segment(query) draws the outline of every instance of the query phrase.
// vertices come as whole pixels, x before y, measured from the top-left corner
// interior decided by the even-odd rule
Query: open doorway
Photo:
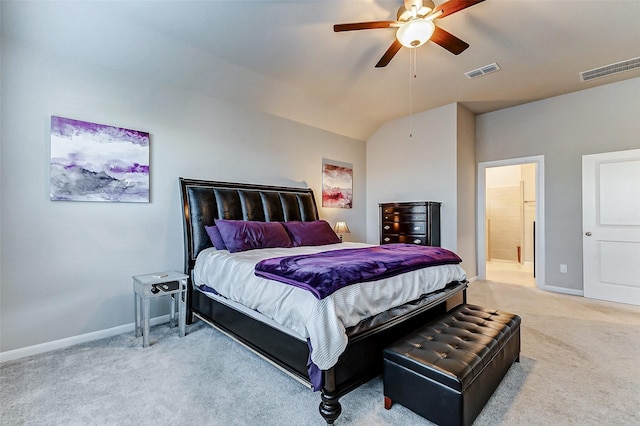
[[[478,164],[478,278],[523,285],[544,287],[544,254],[543,231],[544,227],[543,190],[543,156],[483,163]]]
[[[534,246],[535,207],[536,203],[535,194],[535,179],[536,167],[535,163],[520,164],[486,168],[485,240],[486,248],[486,280],[510,283],[535,287],[534,270],[535,257]]]

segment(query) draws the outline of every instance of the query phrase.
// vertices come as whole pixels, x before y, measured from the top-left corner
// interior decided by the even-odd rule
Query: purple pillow
[[[252,249],[282,247],[292,247],[292,242],[282,224],[278,222],[266,222],[216,219],[215,223],[228,250],[233,253]]]
[[[217,226],[205,226],[205,229],[210,238],[212,243],[216,249],[221,250],[227,250],[227,246],[225,244],[223,239]]]
[[[323,220],[319,220],[309,222],[297,221],[283,222],[283,224],[290,236],[294,246],[313,246],[340,243],[341,241],[329,224],[329,223]]]

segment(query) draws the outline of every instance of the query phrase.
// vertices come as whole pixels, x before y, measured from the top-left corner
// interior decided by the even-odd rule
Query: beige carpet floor
[[[178,339],[176,330],[163,325],[151,328],[151,347],[146,348],[130,333],[0,364],[0,425],[265,425],[324,425],[318,412],[319,394],[314,393],[217,331],[200,323],[188,326],[186,338]],[[483,281],[470,284],[468,303],[518,313],[522,318],[522,343],[521,362],[513,365],[477,419],[474,425],[581,425],[640,425],[640,308],[541,291],[535,288]],[[336,425],[384,426],[429,425],[427,421],[397,403],[389,411],[383,408],[382,379],[376,378],[341,398],[343,413]]]
[[[522,317],[522,333],[521,367],[524,373],[516,382],[507,381],[502,383],[513,387],[508,407],[498,407],[502,412],[499,419],[479,418],[477,424],[536,425],[640,425],[640,307],[542,291],[536,288],[486,281],[479,281],[470,285],[467,302],[517,313]],[[485,410],[496,408],[490,401]],[[509,373],[514,373],[516,369],[512,368]]]

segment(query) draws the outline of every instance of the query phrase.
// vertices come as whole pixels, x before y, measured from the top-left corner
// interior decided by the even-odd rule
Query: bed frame
[[[273,221],[313,221],[319,218],[313,191],[307,188],[284,187],[209,181],[180,178],[180,183],[183,207],[185,254],[185,273],[191,277],[197,255],[212,244],[204,227],[213,224],[216,218],[242,220]],[[466,300],[466,282],[453,282],[443,290],[424,296],[420,299],[384,312],[366,320],[347,330],[349,341],[346,349],[333,368],[321,371],[323,382],[319,411],[328,424],[333,424],[341,412],[340,397],[378,375],[382,368],[382,349],[386,346],[417,328],[429,320],[451,308],[451,298]],[[312,387],[307,372],[307,362],[309,354],[307,343],[272,327],[206,295],[189,284],[186,297],[187,313],[187,322],[191,323],[197,318],[206,322],[245,346],[307,386]]]

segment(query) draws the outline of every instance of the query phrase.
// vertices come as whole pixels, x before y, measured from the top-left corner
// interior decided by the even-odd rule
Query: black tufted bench
[[[393,402],[397,402],[431,421],[441,425],[471,425],[493,393],[514,361],[519,361],[520,345],[520,316],[513,314],[472,305],[462,304],[430,323],[406,336],[383,350],[384,371],[383,375],[385,408],[390,409]]]

